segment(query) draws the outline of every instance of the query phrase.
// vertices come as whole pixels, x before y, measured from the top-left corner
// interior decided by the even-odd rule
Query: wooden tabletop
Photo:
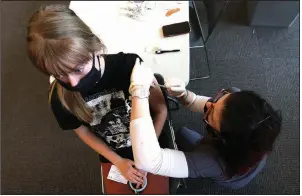
[[[129,186],[128,184],[124,184],[120,183],[107,179],[108,174],[110,169],[112,165],[111,163],[101,163],[102,170],[103,174],[103,178],[102,182],[104,183],[104,193],[107,194],[135,194]],[[163,176],[155,175],[148,173],[147,177],[148,181],[147,188],[139,194],[169,194],[169,178]]]

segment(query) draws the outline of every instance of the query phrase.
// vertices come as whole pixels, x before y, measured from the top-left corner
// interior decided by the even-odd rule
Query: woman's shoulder
[[[105,61],[105,64],[107,71],[105,69],[106,74],[106,78],[112,78],[111,76],[119,77],[121,81],[122,80],[126,80],[130,82],[130,77],[137,58],[138,58],[142,61],[141,57],[137,54],[133,53],[127,53],[119,52],[121,53],[105,55],[104,57]]]
[[[134,66],[137,57],[138,58],[142,61],[142,59],[138,54],[132,53],[126,53],[120,52],[116,54],[109,54],[104,56],[105,60],[105,63],[110,65],[113,64],[118,65],[122,64],[126,66]]]

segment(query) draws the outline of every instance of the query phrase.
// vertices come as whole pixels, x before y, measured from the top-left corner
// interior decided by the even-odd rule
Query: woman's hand
[[[139,168],[139,170],[144,176],[143,180],[145,180],[146,177],[147,179],[147,174],[149,173],[143,170],[140,170]],[[142,187],[144,185],[142,184],[137,184],[136,187],[136,189],[138,189]]]
[[[144,88],[149,90],[154,80],[154,75],[150,68],[144,67],[144,66],[140,64],[140,61],[138,57],[136,60],[136,62],[132,71],[130,83],[129,92],[131,93],[133,89],[140,87],[140,88]]]
[[[144,182],[145,173],[138,170],[139,169],[134,168],[135,163],[131,160],[123,158],[122,159],[115,164],[115,165],[126,179],[131,182],[134,183],[139,184],[137,185],[142,185]]]
[[[166,81],[165,85],[167,88],[168,92],[170,96],[177,97],[179,98],[185,95],[186,93],[185,83],[181,80],[177,78],[170,78]]]

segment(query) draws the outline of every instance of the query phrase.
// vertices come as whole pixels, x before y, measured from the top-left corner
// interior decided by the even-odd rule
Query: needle
[[[168,87],[164,85],[159,84],[155,84],[153,85],[157,86],[168,89],[168,88],[175,87],[179,87],[179,85],[170,86]]]
[[[164,85],[156,84],[156,86],[163,87],[164,88],[168,88]]]

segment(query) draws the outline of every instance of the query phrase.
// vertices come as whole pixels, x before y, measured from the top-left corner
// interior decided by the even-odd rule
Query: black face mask
[[[72,91],[82,92],[86,92],[92,89],[97,84],[101,77],[101,69],[99,70],[98,71],[95,67],[95,56],[93,53],[93,64],[91,69],[79,82],[76,86],[72,86],[69,84],[63,82],[58,79],[56,79],[60,85],[64,87],[66,89]],[[100,67],[100,63],[99,56],[97,56],[99,65],[99,69]]]

